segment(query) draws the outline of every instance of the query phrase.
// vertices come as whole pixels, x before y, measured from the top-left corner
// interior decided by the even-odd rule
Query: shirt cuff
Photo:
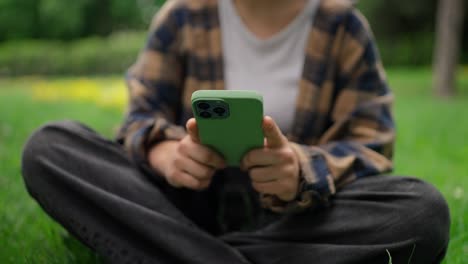
[[[139,165],[147,165],[148,163],[147,154],[151,147],[163,141],[170,140],[181,140],[187,133],[183,127],[172,124],[168,122],[164,119],[150,119],[141,127],[129,137],[125,143],[125,147],[129,150],[131,158]]]

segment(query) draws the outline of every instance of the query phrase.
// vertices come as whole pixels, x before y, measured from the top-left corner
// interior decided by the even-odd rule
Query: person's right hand
[[[210,184],[213,176],[217,170],[226,167],[224,159],[214,151],[205,146],[201,145],[199,140],[197,127],[195,119],[191,118],[186,124],[188,135],[179,141],[164,141],[154,146],[148,153],[148,158],[150,165],[164,177],[169,184],[177,188],[183,187],[195,190],[202,190],[207,188]]]

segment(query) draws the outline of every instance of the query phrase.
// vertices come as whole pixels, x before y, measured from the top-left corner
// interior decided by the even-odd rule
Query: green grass
[[[50,220],[27,195],[20,174],[20,158],[22,146],[30,133],[36,128],[49,120],[66,119],[75,119],[88,123],[102,133],[110,135],[114,126],[119,123],[122,115],[119,109],[102,108],[96,107],[94,103],[78,102],[37,102],[30,97],[27,82],[3,81],[0,86],[0,263],[100,263],[97,258],[72,238],[61,228]]]
[[[72,238],[59,226],[47,217],[25,191],[20,174],[20,158],[22,146],[30,133],[40,125],[50,120],[75,119],[87,124],[105,135],[110,137],[121,120],[123,110],[117,106],[100,106],[93,102],[71,100],[59,102],[40,101],[32,97],[31,87],[40,80],[33,78],[0,80],[0,263],[101,263],[101,260]],[[430,95],[431,83],[431,75],[428,69],[396,69],[389,71],[389,79],[397,98],[395,111],[398,128],[398,136],[395,160],[397,174],[417,176],[426,180],[438,187],[448,200],[452,216],[451,239],[450,247],[445,263],[464,263],[468,257],[468,195],[466,187],[468,183],[468,164],[463,161],[468,161],[468,74],[464,73],[459,81],[460,93],[458,98],[452,101],[435,99]],[[97,78],[99,84],[115,83],[117,77]]]

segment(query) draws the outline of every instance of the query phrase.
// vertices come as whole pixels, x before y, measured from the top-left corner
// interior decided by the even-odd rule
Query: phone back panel
[[[242,158],[249,150],[263,146],[264,138],[262,129],[263,109],[263,101],[261,95],[253,91],[225,90],[200,90],[193,93],[192,98],[192,107],[197,123],[201,143],[210,147],[222,155],[227,162],[228,166],[239,166]]]

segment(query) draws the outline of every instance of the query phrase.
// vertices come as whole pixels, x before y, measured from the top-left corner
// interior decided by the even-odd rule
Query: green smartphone
[[[263,112],[263,99],[261,95],[254,91],[232,90],[200,90],[193,93],[191,98],[192,108],[197,124],[201,143],[210,147],[222,155],[226,161],[228,166],[234,167],[238,167],[244,155],[251,149],[263,147],[264,141],[264,137],[262,128]]]

